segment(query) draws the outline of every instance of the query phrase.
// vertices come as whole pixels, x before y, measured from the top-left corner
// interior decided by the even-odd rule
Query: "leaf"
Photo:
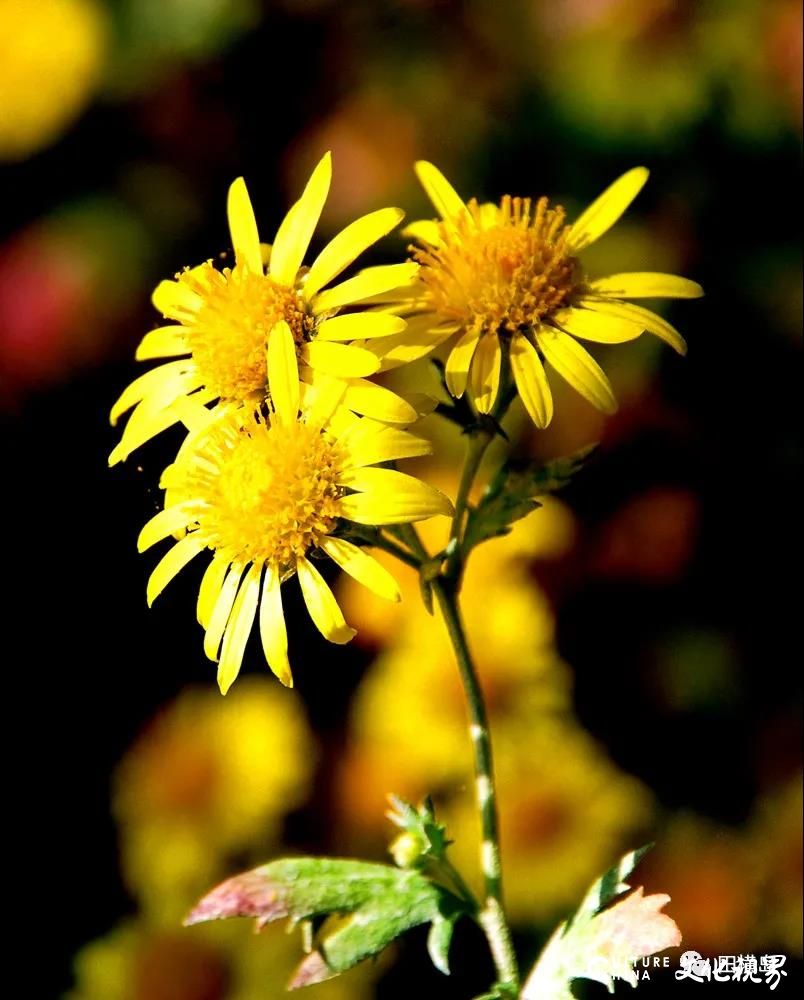
[[[493,986],[491,991],[474,998],[474,1000],[517,1000],[517,987],[504,983],[498,983]]]
[[[522,991],[520,1000],[573,1000],[571,981],[582,978],[598,981],[613,992],[615,979],[623,979],[636,986],[638,981],[632,964],[635,960],[681,944],[681,935],[675,922],[660,910],[671,900],[665,893],[645,897],[641,887],[615,902],[630,887],[624,882],[649,847],[627,855],[594,884],[571,919],[558,927],[539,958]]]
[[[450,975],[449,960],[448,955],[456,921],[457,915],[446,918],[439,915],[432,922],[427,942],[428,953],[434,966],[445,975]]]
[[[423,602],[428,614],[433,615],[433,596],[432,585],[439,577],[441,573],[442,563],[442,556],[438,555],[421,563],[419,570],[419,580],[420,590]]]
[[[542,464],[517,465],[509,463],[500,468],[477,505],[469,514],[464,540],[464,558],[474,546],[487,539],[508,533],[512,524],[541,506],[537,498],[558,490],[565,486],[578,471],[596,446],[592,445],[567,456]]]
[[[465,905],[443,886],[434,883],[419,871],[354,860],[303,857],[276,861],[231,878],[214,889],[200,901],[186,919],[185,925],[231,917],[256,917],[258,930],[271,921],[288,918],[295,923],[325,916],[314,943],[316,948],[301,962],[290,985],[290,989],[323,981],[382,951],[391,941],[412,927],[429,922],[454,922],[465,909]],[[438,940],[448,947],[444,932],[439,929]],[[446,952],[442,950],[441,955],[446,963]]]

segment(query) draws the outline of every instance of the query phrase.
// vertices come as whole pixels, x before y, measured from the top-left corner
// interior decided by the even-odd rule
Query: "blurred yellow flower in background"
[[[123,924],[82,949],[75,961],[76,984],[66,1000],[270,1000],[284,995],[294,970],[303,957],[300,933],[285,933],[279,928],[272,928],[256,936],[250,926],[237,922],[187,930],[160,927],[141,919]],[[311,1000],[366,1000],[373,995],[372,984],[384,964],[365,963],[331,981],[307,988],[303,995]]]
[[[297,702],[265,678],[246,678],[225,702],[208,689],[187,689],[155,718],[121,761],[115,780],[114,813],[119,824],[122,862],[127,884],[149,913],[178,921],[198,895],[226,872],[227,859],[255,849],[265,854],[279,842],[282,819],[306,799],[315,758],[311,734]]]
[[[653,804],[651,794],[639,781],[619,770],[605,755],[605,750],[571,719],[529,714],[520,720],[495,727],[495,770],[497,774],[502,856],[511,875],[506,881],[506,908],[515,923],[543,923],[574,907],[587,884],[621,852],[645,840],[645,831],[652,818]],[[479,821],[469,790],[440,814],[448,830],[460,831],[451,850],[453,860],[470,882],[479,880],[477,865],[480,839]]]
[[[53,141],[83,110],[99,80],[106,54],[107,26],[103,6],[93,0],[0,0],[0,159],[23,159]]]
[[[345,404],[359,413],[394,423],[411,423],[418,416],[412,406],[382,387],[365,380],[380,367],[375,355],[350,341],[400,333],[406,322],[396,316],[355,312],[338,315],[341,308],[409,281],[417,271],[416,264],[406,263],[369,268],[331,288],[323,289],[359,256],[398,224],[404,214],[397,208],[379,209],[352,222],[325,246],[308,269],[302,266],[330,188],[332,159],[328,152],[315,168],[302,195],[285,216],[269,249],[260,244],[256,221],[244,181],[240,177],[229,187],[228,216],[235,261],[233,268],[216,269],[211,260],[177,274],[175,281],[162,281],[153,294],[154,306],[174,323],[148,332],[138,347],[137,359],[146,360],[190,355],[153,368],[130,384],[111,410],[112,423],[134,406],[121,440],[110,456],[110,465],[125,459],[132,451],[182,418],[178,403],[187,398],[204,405],[217,400],[259,408],[269,391],[268,359],[275,330],[283,324],[290,331],[303,382],[321,387],[341,386]]]
[[[478,413],[490,413],[497,400],[503,375],[503,347],[508,346],[511,372],[520,397],[536,427],[546,428],[553,416],[553,399],[543,362],[547,364],[602,413],[612,413],[617,405],[608,377],[577,339],[613,345],[636,339],[646,330],[685,354],[686,344],[674,326],[648,309],[622,300],[648,298],[696,298],[703,294],[699,284],[676,275],[648,272],[615,274],[592,280],[583,272],[577,257],[616,223],[648,180],[647,169],[633,168],[613,183],[569,226],[563,208],[550,206],[548,200],[504,197],[499,205],[463,200],[437,168],[424,160],[416,164],[417,175],[442,220],[413,222],[404,232],[419,242],[412,256],[421,265],[417,281],[401,293],[379,294],[374,300],[411,319],[404,334],[375,339],[369,347],[378,354],[386,368],[417,359],[453,336],[457,337],[447,358],[445,373],[449,393],[460,399],[467,390]]]

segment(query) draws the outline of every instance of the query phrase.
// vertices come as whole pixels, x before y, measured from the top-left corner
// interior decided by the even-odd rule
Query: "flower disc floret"
[[[342,450],[321,429],[299,421],[287,426],[252,420],[245,432],[230,423],[213,429],[205,450],[205,462],[192,464],[180,474],[184,481],[173,482],[171,493],[178,498],[189,496],[188,514],[194,517],[206,544],[232,562],[239,561],[271,566],[283,577],[293,570],[296,560],[319,546],[323,538],[333,531],[339,512],[339,500],[344,491],[338,484],[342,466]]]

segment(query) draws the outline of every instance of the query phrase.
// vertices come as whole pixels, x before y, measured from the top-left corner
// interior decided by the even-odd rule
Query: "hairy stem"
[[[484,698],[468,646],[453,581],[443,578],[434,582],[433,589],[442,612],[455,653],[467,698],[470,720],[470,734],[474,750],[475,766],[475,784],[482,831],[481,864],[485,887],[485,899],[477,918],[488,939],[500,983],[518,986],[518,972],[510,933],[504,915],[502,899],[502,880],[495,786],[490,735]]]

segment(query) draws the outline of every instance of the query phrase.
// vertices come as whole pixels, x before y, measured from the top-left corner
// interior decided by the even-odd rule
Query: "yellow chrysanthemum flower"
[[[467,388],[478,412],[490,413],[498,397],[505,348],[518,393],[534,423],[542,429],[550,423],[554,404],[545,371],[545,362],[598,409],[608,414],[616,409],[616,400],[605,373],[577,339],[612,344],[633,340],[647,330],[684,354],[687,345],[676,329],[649,309],[621,300],[635,298],[694,298],[703,294],[699,284],[675,275],[645,272],[616,274],[592,280],[583,271],[577,256],[612,227],[642,188],[649,174],[645,168],[634,168],[614,182],[571,226],[566,223],[564,210],[542,199],[504,197],[499,205],[463,201],[442,174],[430,163],[418,162],[416,172],[442,220],[415,222],[404,231],[419,242],[412,255],[420,265],[418,279],[407,289],[378,295],[374,302],[410,319],[405,333],[371,341],[368,345],[382,360],[385,369],[420,358],[451,337],[457,338],[446,360],[446,385],[453,396],[462,397]]]
[[[268,342],[268,379],[272,410],[267,416],[232,406],[214,412],[185,403],[184,420],[199,422],[162,478],[166,507],[145,525],[138,540],[141,551],[177,532],[182,536],[155,568],[147,585],[150,604],[177,572],[205,548],[215,553],[199,588],[198,619],[206,631],[204,650],[212,660],[219,660],[218,681],[224,694],[238,675],[244,650],[259,604],[259,628],[267,663],[284,684],[291,684],[280,585],[297,574],[309,615],[323,635],[334,643],[347,643],[355,633],[345,621],[333,593],[309,557],[319,550],[371,590],[390,600],[399,600],[399,587],[389,572],[369,554],[337,533],[348,521],[369,526],[408,523],[453,511],[450,501],[440,492],[409,475],[376,464],[428,453],[430,444],[401,429],[355,415],[338,403],[341,391],[323,392],[299,383],[294,339],[288,323],[279,321]]]
[[[22,160],[53,141],[81,113],[101,79],[109,34],[105,6],[95,0],[0,0],[0,159]]]
[[[272,1000],[285,995],[288,984],[304,955],[300,931],[285,933],[277,927],[266,931],[256,940],[252,929],[243,922],[217,922],[207,927],[194,927],[191,933],[175,924],[163,926],[144,917],[125,921],[106,934],[84,946],[75,958],[75,983],[65,1000]],[[331,980],[305,988],[304,1000],[367,1000],[374,995],[373,985],[388,964],[384,955],[378,962],[367,961]]]
[[[205,405],[217,400],[259,406],[267,393],[267,355],[272,333],[281,322],[291,330],[303,382],[321,387],[335,381],[344,387],[344,405],[359,413],[394,424],[412,423],[417,414],[411,405],[389,390],[366,379],[380,368],[376,354],[349,342],[394,334],[405,330],[405,321],[395,315],[339,310],[411,280],[418,268],[414,262],[368,268],[332,288],[324,289],[363,252],[398,224],[404,214],[397,208],[384,208],[359,218],[331,240],[308,268],[301,266],[331,186],[331,157],[328,152],[317,165],[299,201],[286,213],[270,249],[261,245],[250,199],[243,178],[236,179],[228,193],[228,219],[236,264],[219,270],[210,261],[177,274],[176,281],[162,281],[153,293],[154,306],[174,324],[151,330],[138,346],[138,360],[186,356],[163,364],[138,377],[122,394],[111,411],[111,423],[135,406],[121,440],[110,456],[110,465],[126,458],[132,451],[180,418],[175,402],[187,397]]]
[[[278,844],[283,818],[304,801],[309,790],[315,756],[311,735],[298,703],[265,677],[246,677],[223,703],[209,688],[190,688],[158,713],[122,759],[114,781],[113,812],[119,826],[120,857],[126,884],[148,915],[174,923],[181,919],[195,899],[227,873],[234,857],[239,860],[250,850]]]

